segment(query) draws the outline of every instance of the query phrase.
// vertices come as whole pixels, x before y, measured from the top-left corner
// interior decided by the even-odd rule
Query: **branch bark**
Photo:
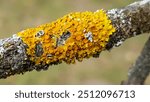
[[[136,2],[127,6],[127,7],[120,9],[113,9],[108,11],[108,14],[110,18],[111,19],[113,24],[117,29],[117,30],[111,37],[109,42],[108,43],[108,48],[112,48],[112,46],[117,46],[122,44],[122,42],[129,38],[136,36],[140,34],[146,33],[150,32],[150,4],[150,0],[144,0],[142,1]]]
[[[135,63],[129,70],[128,75],[128,79],[121,84],[127,84],[127,85],[131,84],[135,85],[138,84],[136,85],[144,84],[144,83],[150,72],[150,37],[145,44],[145,45],[140,55],[137,59]]]
[[[145,1],[140,1],[132,4],[124,8],[120,9],[115,9],[109,10],[106,12],[113,25],[116,29],[116,30],[113,34],[109,39],[107,44],[105,47],[106,50],[109,50],[113,48],[114,47],[118,47],[122,42],[131,37],[133,37],[137,35],[150,32],[150,0],[143,0]],[[22,39],[15,34],[12,37],[0,40],[0,78],[7,78],[7,77],[12,75],[24,73],[28,71],[37,70],[37,71],[44,70],[45,70],[51,65],[59,64],[61,62],[57,61],[52,62],[54,63],[46,64],[34,64],[36,63],[32,61],[31,62],[30,57],[32,57],[27,54],[27,50],[28,46],[24,43]],[[57,42],[61,43],[55,45],[63,45],[63,41],[70,37],[70,32],[68,32],[66,33],[60,37]],[[39,44],[37,44],[36,49],[38,53],[36,54],[40,57],[43,52],[43,50],[41,46],[40,47],[41,43]],[[89,32],[86,34],[86,38],[90,41],[92,42],[92,34],[93,33]],[[35,36],[41,36],[44,34],[43,31],[41,31]],[[50,57],[52,57],[52,55],[47,56]],[[98,54],[94,55],[92,56],[98,56],[96,55]],[[143,56],[142,59],[144,59]]]

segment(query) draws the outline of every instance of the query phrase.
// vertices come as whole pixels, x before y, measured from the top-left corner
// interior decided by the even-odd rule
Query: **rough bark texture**
[[[118,46],[122,44],[122,42],[131,37],[133,37],[137,35],[150,32],[150,0],[146,0],[142,1],[136,2],[124,8],[120,9],[114,9],[110,10],[107,12],[109,16],[112,21],[113,25],[117,28],[117,31],[111,37],[109,42],[107,46],[108,49],[115,45],[116,46]]]
[[[116,31],[110,38],[106,47],[107,50],[111,49],[111,48],[119,46],[122,42],[131,37],[133,37],[137,35],[150,32],[150,0],[143,0],[145,1],[140,1],[132,4],[124,8],[120,9],[116,9],[108,10],[107,13],[112,22],[112,23],[116,29]],[[28,71],[37,70],[37,71],[41,70],[45,70],[47,69],[49,65],[37,65],[33,62],[29,60],[31,58],[30,57],[26,52],[26,48],[27,48],[26,44],[23,43],[22,39],[17,36],[14,34],[12,37],[0,40],[0,78],[7,78],[7,77],[12,75],[24,73]],[[150,55],[148,52],[146,52],[147,48],[148,50],[150,47],[145,47],[145,50],[141,53],[147,53],[137,61],[138,65],[135,65],[136,68],[135,69],[140,71],[130,71],[129,77],[132,77],[132,75],[130,74],[134,73],[141,78],[146,79],[142,76],[147,76],[149,70],[147,68],[149,64],[146,65],[146,67],[143,67],[142,72],[141,69],[142,68],[138,69],[139,65],[141,67],[142,65],[141,61],[143,61],[146,59],[148,53]],[[141,76],[136,73],[144,73],[145,75],[142,74]],[[147,61],[143,62],[145,64],[149,61],[147,57]],[[55,63],[52,64],[58,64],[59,62]],[[145,69],[147,73],[145,74]],[[136,79],[134,78],[133,78],[134,80]]]
[[[14,34],[12,37],[0,40],[0,78],[5,78],[11,75],[18,74],[22,74],[27,71],[33,71],[31,70],[36,69],[38,71],[39,69],[43,69],[43,70],[48,68],[48,66],[46,65],[40,65],[36,66],[34,63],[29,60],[29,57],[31,57],[26,54],[26,48],[27,46],[23,43],[21,39]]]
[[[138,84],[138,85],[140,84],[144,84],[144,82],[149,74],[150,72],[150,38],[149,38],[146,43],[141,53],[141,54],[137,59],[134,65],[130,68],[128,73],[128,77],[127,81],[125,81],[121,84],[135,84],[133,85]]]

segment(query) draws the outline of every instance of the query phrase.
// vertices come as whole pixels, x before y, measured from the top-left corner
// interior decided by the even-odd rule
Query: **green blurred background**
[[[126,79],[128,70],[130,66],[134,63],[140,52],[145,42],[148,38],[148,35],[144,35],[132,38],[124,42],[122,46],[114,49],[110,52],[106,51],[101,54],[100,58],[95,59],[95,58],[86,59],[82,62],[78,62],[73,65],[68,65],[64,63],[56,66],[50,66],[49,69],[50,70],[38,72],[34,71],[25,73],[24,75],[20,75],[12,76],[6,79],[1,79],[0,84],[120,84],[122,80]],[[0,39],[7,37],[24,29],[46,23],[57,19],[68,13],[78,11],[95,11],[102,8],[107,10],[110,9],[123,7],[137,0],[0,0]],[[150,84],[150,78],[146,79],[146,84]]]

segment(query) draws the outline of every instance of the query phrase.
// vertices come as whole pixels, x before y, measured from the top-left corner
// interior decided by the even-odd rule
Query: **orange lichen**
[[[39,26],[35,28],[31,28],[18,33],[18,36],[22,38],[23,42],[28,46],[27,49],[27,54],[30,56],[31,60],[37,64],[51,64],[53,63],[65,61],[67,63],[75,63],[75,59],[76,59],[82,62],[83,58],[88,58],[95,55],[95,54],[99,53],[103,50],[105,50],[105,47],[109,39],[110,35],[114,32],[115,32],[115,28],[112,25],[106,14],[104,10],[99,10],[95,12],[78,12],[69,14],[51,23],[46,24]],[[40,52],[41,53],[40,57],[35,54]],[[37,45],[40,44],[42,45],[42,47]],[[39,51],[35,51],[38,50],[39,48]]]

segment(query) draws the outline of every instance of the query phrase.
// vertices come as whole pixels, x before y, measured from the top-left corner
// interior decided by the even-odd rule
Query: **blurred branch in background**
[[[143,0],[145,1],[140,1],[132,4],[124,8],[120,9],[116,9],[108,10],[106,13],[109,18],[110,18],[112,23],[116,30],[111,36],[107,43],[105,47],[105,49],[109,50],[113,48],[113,47],[117,47],[128,38],[133,37],[140,34],[147,33],[150,31],[150,6],[150,1],[148,0]],[[17,74],[24,73],[28,71],[37,70],[44,70],[48,68],[49,64],[39,64],[37,65],[30,60],[30,56],[27,55],[26,50],[27,49],[26,45],[22,40],[22,39],[15,35],[12,35],[14,36],[6,39],[2,39],[0,42],[0,78],[5,78],[11,75]],[[42,53],[43,51],[40,45],[42,44],[38,44],[37,48],[39,52],[40,53]],[[87,33],[88,37],[85,37],[90,41],[92,41],[90,32]],[[63,33],[65,38],[66,34],[69,34],[67,38],[70,37],[70,32]],[[43,31],[40,31],[40,37],[43,33],[41,33]],[[42,54],[38,55],[36,56],[40,56]],[[98,51],[99,53],[102,51]],[[62,44],[61,42],[60,45]],[[50,57],[52,56],[51,54]]]
[[[127,80],[122,82],[122,84],[131,84],[135,85],[144,84],[144,83],[150,72],[150,37],[145,44],[145,45],[141,53],[141,54],[137,59],[135,63],[129,70],[128,74],[128,78]]]

